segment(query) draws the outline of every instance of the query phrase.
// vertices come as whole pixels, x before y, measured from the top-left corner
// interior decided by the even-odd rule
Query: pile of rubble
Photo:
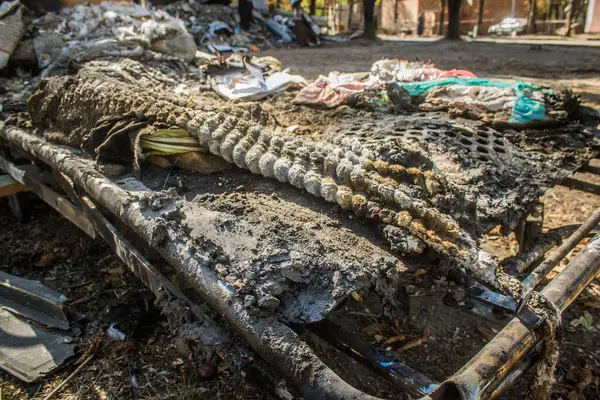
[[[0,12],[2,23],[2,33],[7,43],[3,47],[0,56],[0,67],[5,67],[12,58],[12,65],[30,67],[36,65],[48,75],[72,62],[79,63],[95,59],[127,58],[149,60],[168,57],[175,57],[187,63],[194,61],[197,49],[206,50],[214,53],[259,51],[283,44],[291,44],[294,34],[289,28],[290,23],[278,16],[272,19],[264,18],[261,14],[254,12],[254,22],[246,32],[239,27],[239,17],[230,6],[219,4],[205,4],[195,1],[178,1],[159,8],[149,9],[133,3],[105,2],[98,4],[81,4],[71,7],[65,7],[55,12],[49,12],[36,19],[18,0],[3,3]],[[318,36],[319,28],[315,25],[314,30]]]
[[[181,19],[188,31],[193,37],[198,47],[213,52],[235,51],[240,52],[264,50],[273,47],[273,36],[259,20],[254,22],[248,31],[243,31],[240,27],[238,14],[229,6],[218,4],[204,4],[194,1],[179,1],[162,7],[162,10],[177,18]]]
[[[266,16],[256,11],[252,14],[253,23],[247,31],[241,29],[239,16],[231,7],[220,4],[203,4],[194,0],[183,0],[161,7],[165,11],[182,20],[188,30],[193,36],[199,48],[222,52],[227,51],[241,52],[264,50],[275,46],[290,45],[298,38],[296,20],[306,27],[308,40],[300,43],[319,45],[320,28],[307,13],[300,9],[295,10],[295,18],[278,15]]]

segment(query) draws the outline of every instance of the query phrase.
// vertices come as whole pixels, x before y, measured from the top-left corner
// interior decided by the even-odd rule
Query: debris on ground
[[[33,41],[39,67],[45,70],[44,75],[55,74],[72,62],[81,63],[89,60],[106,58],[125,57],[136,59],[142,58],[153,59],[161,55],[179,58],[188,63],[194,59],[196,48],[195,42],[181,21],[160,10],[150,10],[139,5],[109,2],[104,2],[99,5],[91,4],[80,4],[73,7],[63,7],[59,13],[48,13],[35,21],[35,28],[38,32]]]
[[[373,63],[370,73],[349,73],[331,72],[327,77],[321,76],[297,94],[293,101],[298,104],[319,105],[332,108],[344,104],[352,104],[356,102],[356,96],[365,93],[373,99],[361,100],[367,103],[389,104],[394,102],[397,106],[401,101],[412,103],[423,111],[445,111],[452,115],[481,120],[491,123],[527,124],[531,123],[552,125],[567,120],[577,110],[579,99],[567,90],[557,91],[520,82],[501,82],[478,78],[470,71],[453,69],[445,71],[437,68],[431,63],[410,62],[397,59],[384,59]],[[406,94],[398,97],[397,89]]]
[[[124,341],[129,340],[134,337],[142,326],[152,320],[159,312],[153,305],[153,295],[148,291],[143,290],[131,293],[115,302],[111,302],[106,308],[102,321],[105,328],[106,335],[113,340]]]
[[[295,19],[279,15],[265,16],[255,10],[252,15],[253,20],[248,30],[244,30],[240,25],[239,17],[231,6],[220,4],[207,4],[194,0],[182,0],[160,7],[160,9],[182,20],[191,35],[200,49],[207,49],[213,52],[252,52],[269,49],[278,46],[290,46],[297,36],[295,20],[299,20],[309,30],[311,43],[315,45],[319,44],[320,29],[308,14],[303,12]]]
[[[160,7],[163,11],[181,20],[188,31],[193,37],[199,49],[219,49],[223,52],[236,50],[246,52],[252,46],[261,49],[267,49],[273,46],[270,41],[271,36],[266,28],[255,22],[247,32],[241,29],[235,11],[229,6],[221,4],[204,4],[199,1],[179,1]]]
[[[19,0],[2,2],[0,6],[0,36],[2,39],[2,44],[0,48],[0,69],[4,68],[8,63],[11,56],[20,44],[25,33],[28,22],[26,14],[27,12],[25,7],[21,6]]]
[[[242,68],[235,68],[237,64],[235,59],[232,56],[225,61],[226,65],[233,68],[228,68],[222,73],[216,71],[210,75],[212,89],[223,97],[229,100],[236,101],[240,100],[247,101],[254,101],[262,99],[269,95],[295,88],[308,85],[305,79],[298,75],[289,74],[288,70],[281,70],[281,65],[278,61],[268,57],[262,58],[254,57],[250,58],[246,57],[241,57]]]
[[[27,382],[32,382],[50,373],[63,364],[74,355],[73,335],[77,332],[70,330],[71,326],[63,308],[66,300],[65,296],[43,285],[39,282],[22,278],[0,271],[0,368]]]
[[[65,296],[43,285],[37,281],[33,281],[8,274],[4,272],[0,271],[0,308],[7,310],[26,318],[37,321],[47,327],[65,330],[69,330],[69,322],[65,313],[64,304],[66,300]]]
[[[168,323],[161,314],[156,314],[144,323],[134,336],[123,342],[109,340],[105,333],[103,321],[108,303],[119,304],[119,299],[143,289],[141,283],[103,241],[92,240],[70,222],[34,196],[35,205],[31,222],[24,224],[16,223],[5,198],[0,200],[0,268],[5,272],[44,282],[48,286],[61,292],[70,299],[89,298],[87,302],[76,304],[69,302],[69,308],[76,313],[85,314],[87,323],[79,336],[75,337],[75,356],[71,358],[82,362],[90,356],[96,354],[52,399],[81,398],[111,398],[130,399],[142,397],[149,398],[196,398],[220,392],[216,398],[231,399],[242,393],[248,399],[263,399],[269,396],[239,374],[229,370],[223,370],[211,379],[200,379],[199,367],[211,361],[215,353],[203,345],[211,340],[223,340],[214,332],[209,332],[199,325],[194,332],[190,327],[181,331],[188,332],[189,346],[184,355],[179,352],[175,342],[173,323]],[[58,369],[32,384],[27,384],[0,370],[0,385],[3,400],[44,399],[82,364],[71,363]],[[57,247],[69,249],[63,260],[50,269],[28,268],[29,264]],[[107,280],[108,272],[101,272],[105,268],[122,268],[124,273],[120,280]],[[101,344],[94,354],[88,352],[98,337],[103,338]],[[130,376],[135,376],[138,384],[144,389],[133,389]],[[177,318],[182,318],[181,310],[177,310]],[[173,364],[179,358],[183,363]]]

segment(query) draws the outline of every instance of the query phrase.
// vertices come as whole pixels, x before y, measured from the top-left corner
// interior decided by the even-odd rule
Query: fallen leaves
[[[74,365],[78,365],[80,364],[92,355],[96,353],[96,352],[99,348],[102,342],[102,338],[101,336],[97,336],[91,342],[90,341],[86,347],[86,349],[81,355],[77,361],[75,361]]]
[[[365,301],[364,300],[360,294],[356,291],[351,292],[351,294],[352,298],[358,303],[361,304]]]
[[[174,366],[179,366],[184,364],[184,361],[180,358],[178,358],[176,359],[172,362],[173,367]]]
[[[37,267],[40,267],[45,268],[53,266],[59,255],[55,252],[51,252],[45,254],[40,257],[39,261],[35,264],[33,264]]]
[[[107,281],[111,283],[112,285],[117,286],[123,286],[124,284],[123,278],[125,274],[125,270],[122,265],[115,267],[109,267],[101,269],[101,272],[107,273]]]
[[[495,330],[485,327],[481,326],[477,326],[477,330],[481,335],[486,342],[490,341],[495,337],[497,333]]]
[[[571,369],[566,375],[566,381],[575,387],[575,390],[570,390],[567,395],[567,400],[582,400],[587,398],[585,393],[589,391],[588,389],[595,391],[599,383],[600,379],[594,375],[593,369],[588,362],[584,367]]]
[[[414,339],[410,341],[403,346],[396,350],[396,352],[400,354],[401,353],[408,350],[419,346],[426,343],[430,335],[429,330],[426,330],[424,336]]]
[[[394,336],[389,338],[382,343],[382,346],[385,347],[391,344],[402,341],[406,340],[407,336],[406,334],[399,334],[401,335]]]

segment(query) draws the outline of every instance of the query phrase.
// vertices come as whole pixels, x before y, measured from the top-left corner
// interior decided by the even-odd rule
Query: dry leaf
[[[478,331],[486,341],[489,341],[493,339],[496,335],[491,329],[485,327],[479,326],[477,328]]]
[[[364,328],[363,331],[365,334],[372,335],[376,333],[381,332],[381,330],[385,328],[386,327],[382,324],[378,323],[374,323]]]
[[[101,269],[101,272],[103,272],[107,273],[111,275],[118,276],[123,276],[125,272],[123,268],[121,267],[117,267],[113,268],[105,268]]]
[[[101,336],[98,336],[88,344],[86,349],[84,352],[74,364],[74,365],[78,365],[84,361],[97,351],[97,350],[102,342],[102,340]]]
[[[383,342],[382,346],[386,346],[390,344],[405,340],[407,336],[408,335],[402,334],[400,335],[394,336],[389,338]]]
[[[573,327],[582,326],[584,329],[589,330],[593,327],[593,318],[589,312],[588,311],[584,311],[584,313],[580,318],[572,320],[570,324]]]
[[[54,262],[57,258],[57,254],[53,252],[49,253],[47,253],[41,256],[40,260],[35,264],[35,266],[40,267],[48,267],[52,266]]]
[[[361,304],[365,301],[363,299],[357,291],[353,291],[352,293],[351,291],[351,295],[354,300],[360,304]]]
[[[586,364],[586,366],[580,370],[580,381],[586,386],[588,386],[592,384],[594,380],[593,373],[592,369],[591,369],[589,364]]]

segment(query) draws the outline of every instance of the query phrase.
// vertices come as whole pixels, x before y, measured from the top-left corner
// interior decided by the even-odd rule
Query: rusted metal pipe
[[[506,272],[512,274],[522,273],[526,271],[535,263],[544,257],[549,250],[558,245],[567,237],[573,234],[581,225],[570,225],[549,230],[539,238],[529,251],[525,252],[521,252],[514,256],[506,258],[501,262]]]
[[[497,398],[519,378],[531,365],[532,357],[526,357],[516,366],[498,386],[490,396],[487,400],[493,400]]]
[[[130,194],[94,169],[91,161],[82,159],[69,150],[51,144],[18,128],[10,126],[2,130],[2,138],[19,147],[67,176],[77,186],[121,220],[157,251],[194,286],[196,290],[213,309],[222,315],[258,354],[290,381],[309,399],[331,399],[376,400],[376,398],[358,390],[344,381],[323,363],[306,344],[289,328],[272,315],[260,316],[245,308],[240,300],[232,294],[226,282],[221,281],[208,263],[210,257],[197,249],[189,235],[178,224],[155,224],[161,217],[157,213],[143,210],[137,197]]]
[[[520,363],[543,338],[530,329],[517,318],[513,318],[498,335],[453,376],[449,378],[437,389],[430,395],[429,399],[440,400],[449,400],[458,399],[465,400],[488,399],[492,395],[497,396],[505,385],[499,386],[515,371],[521,371],[525,369],[518,369]],[[546,298],[553,303],[563,312],[593,279],[600,271],[600,234],[594,237],[590,242],[541,292]],[[514,374],[510,379],[517,379]]]
[[[93,239],[98,233],[112,249],[115,253],[148,288],[155,296],[160,305],[169,304],[167,313],[177,314],[178,318],[184,315],[186,311],[190,311],[195,317],[195,323],[204,329],[213,333],[213,337],[219,337],[225,339],[216,341],[212,338],[206,346],[214,346],[230,365],[236,365],[242,370],[253,380],[272,393],[276,393],[281,378],[262,360],[245,356],[252,353],[248,348],[243,346],[240,342],[231,340],[221,326],[217,325],[215,321],[193,301],[185,295],[167,279],[136,249],[129,242],[104,216],[87,196],[80,196],[68,178],[59,172],[53,171],[56,182],[65,192],[70,200],[63,197],[41,182],[37,174],[29,171],[33,164],[15,165],[0,155],[0,168],[16,179],[24,182],[28,188],[48,204],[53,207],[64,217],[68,218],[78,211],[80,220],[69,220],[82,229],[89,226],[92,230],[84,229]],[[87,216],[87,225],[77,224]],[[67,204],[72,208],[65,208]],[[175,298],[179,302],[172,302]],[[58,204],[63,207],[54,207]],[[70,202],[75,201],[75,206]]]
[[[415,398],[430,394],[439,384],[428,377],[414,370],[400,361],[396,352],[386,350],[376,347],[357,336],[355,333],[341,327],[327,320],[324,320],[306,325],[307,329],[362,364],[368,367]]]
[[[523,280],[523,284],[531,288],[536,287],[555,266],[571,251],[587,236],[589,232],[593,230],[600,222],[600,209],[599,207],[589,219],[583,224],[566,240],[543,262],[537,267]]]

